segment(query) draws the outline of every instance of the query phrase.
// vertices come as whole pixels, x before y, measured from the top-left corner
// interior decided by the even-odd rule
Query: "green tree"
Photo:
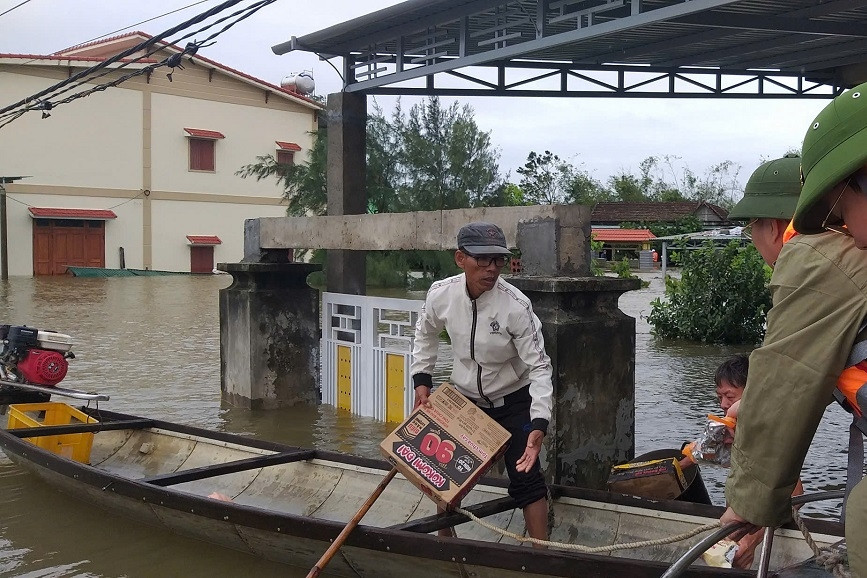
[[[744,246],[736,240],[723,247],[716,247],[709,240],[698,249],[680,251],[683,265],[681,280],[666,279],[666,301],[654,299],[648,319],[656,335],[665,338],[677,338],[710,343],[754,345],[760,342],[764,334],[765,314],[772,304],[768,287],[769,271],[757,250],[751,245]]]
[[[559,204],[565,202],[570,193],[573,168],[570,164],[548,150],[541,154],[531,151],[528,155],[526,163],[516,171],[522,176],[519,184],[529,204]]]
[[[400,181],[395,187],[397,194],[396,209],[402,211],[417,211],[451,209],[471,207],[490,197],[499,185],[499,153],[491,144],[490,133],[481,131],[475,122],[472,109],[468,105],[460,106],[456,103],[445,109],[436,96],[413,106],[405,117],[398,105],[390,123],[398,136],[391,154],[397,153],[400,165]]]
[[[287,203],[287,214],[291,216],[299,216],[307,214],[320,215],[325,213],[327,202],[326,176],[327,158],[327,139],[325,131],[321,129],[313,134],[313,146],[308,152],[306,161],[302,164],[290,165],[278,163],[273,155],[257,156],[256,162],[243,167],[235,173],[244,178],[255,177],[257,181],[267,178],[275,178],[284,189],[283,196]]]
[[[528,204],[525,199],[523,190],[517,185],[513,183],[502,182],[488,195],[481,196],[474,202],[473,207],[515,206],[524,206]]]
[[[669,155],[646,157],[639,165],[638,174],[623,170],[609,179],[609,185],[617,200],[637,202],[650,201],[666,202],[693,201],[702,201],[729,208],[735,203],[734,199],[740,195],[738,179],[740,167],[731,161],[723,161],[708,168],[703,175],[699,175],[687,166],[682,166],[680,157]]]
[[[573,204],[588,205],[593,205],[599,202],[606,202],[614,200],[614,197],[609,189],[587,172],[575,169],[571,174],[569,180],[567,196],[569,202]]]

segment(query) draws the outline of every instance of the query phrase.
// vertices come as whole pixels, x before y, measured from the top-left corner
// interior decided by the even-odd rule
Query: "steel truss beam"
[[[532,59],[534,54],[555,54],[566,46],[663,22],[696,16],[704,12],[735,4],[741,0],[685,0],[660,6],[658,2],[635,0],[600,0],[591,4],[581,0],[502,0],[498,2],[473,2],[480,10],[471,14],[441,14],[413,22],[413,28],[399,28],[368,36],[369,44],[366,50],[353,49],[352,54],[345,54],[345,90],[371,92],[387,85],[463,68],[518,58]],[[295,49],[306,49],[302,38],[274,47],[274,51],[279,54]],[[845,28],[846,33],[857,33],[854,27],[838,26],[835,31]],[[831,32],[823,28],[815,31],[820,34]]]
[[[756,71],[724,71],[700,68],[672,68],[613,65],[585,66],[517,61],[505,63],[495,63],[462,71],[448,70],[438,75],[427,75],[424,86],[380,86],[366,90],[369,94],[390,95],[491,96],[555,97],[696,98],[777,99],[795,98],[831,99],[845,89],[836,79],[819,77],[807,80],[798,72]],[[437,85],[438,79],[449,80],[452,86],[458,78],[465,86],[460,87]],[[521,72],[521,77],[507,82],[507,73]],[[486,77],[494,76],[492,69],[496,72],[494,81]],[[478,75],[471,74],[470,70],[476,71]]]

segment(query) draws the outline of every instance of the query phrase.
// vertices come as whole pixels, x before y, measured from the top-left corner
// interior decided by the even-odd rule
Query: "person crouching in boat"
[[[748,522],[745,528],[730,534],[735,540],[764,526],[780,526],[791,518],[791,493],[826,406],[833,400],[838,378],[847,366],[854,345],[866,338],[862,327],[867,315],[867,259],[848,235],[840,233],[840,217],[848,223],[850,210],[862,200],[852,188],[850,176],[867,163],[867,96],[867,83],[836,97],[819,115],[807,130],[802,149],[802,189],[793,221],[794,229],[799,233],[785,243],[776,262],[771,281],[773,306],[769,312],[763,345],[751,353],[748,381],[739,411],[737,432],[732,449],[732,465],[726,485],[727,509],[720,522]],[[862,480],[846,499],[846,538],[852,574],[867,578],[867,485]]]
[[[715,390],[719,404],[726,418],[736,420],[743,395],[747,382],[749,367],[749,357],[745,354],[737,354],[722,362],[714,374]],[[763,541],[763,532],[758,532],[744,536],[738,541],[736,553],[731,563],[734,568],[748,569],[753,565],[756,547]],[[723,443],[729,445],[734,441],[734,428],[728,428],[727,435]],[[805,493],[800,478],[793,491],[792,497]],[[681,466],[686,467],[697,462],[690,456],[681,461]]]
[[[503,232],[495,223],[473,222],[462,227],[457,236],[456,264],[464,273],[431,284],[417,322],[410,372],[415,390],[415,407],[429,402],[440,334],[444,328],[450,336],[454,360],[449,382],[512,435],[504,459],[510,482],[508,493],[523,510],[528,535],[533,538],[547,540],[547,488],[538,458],[552,413],[552,367],[544,346],[540,321],[533,311],[530,300],[518,289],[500,278],[500,273],[511,255]]]

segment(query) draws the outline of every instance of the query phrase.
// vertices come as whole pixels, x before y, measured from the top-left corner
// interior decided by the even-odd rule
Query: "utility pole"
[[[5,185],[27,177],[20,176],[16,177],[0,177],[0,280],[4,281],[8,281],[8,242],[7,207],[6,190]]]

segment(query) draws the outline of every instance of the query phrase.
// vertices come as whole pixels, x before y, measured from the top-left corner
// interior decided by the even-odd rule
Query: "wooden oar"
[[[306,578],[317,578],[351,533],[397,473],[397,469],[393,467],[370,496],[344,528],[319,560],[309,572]]]

